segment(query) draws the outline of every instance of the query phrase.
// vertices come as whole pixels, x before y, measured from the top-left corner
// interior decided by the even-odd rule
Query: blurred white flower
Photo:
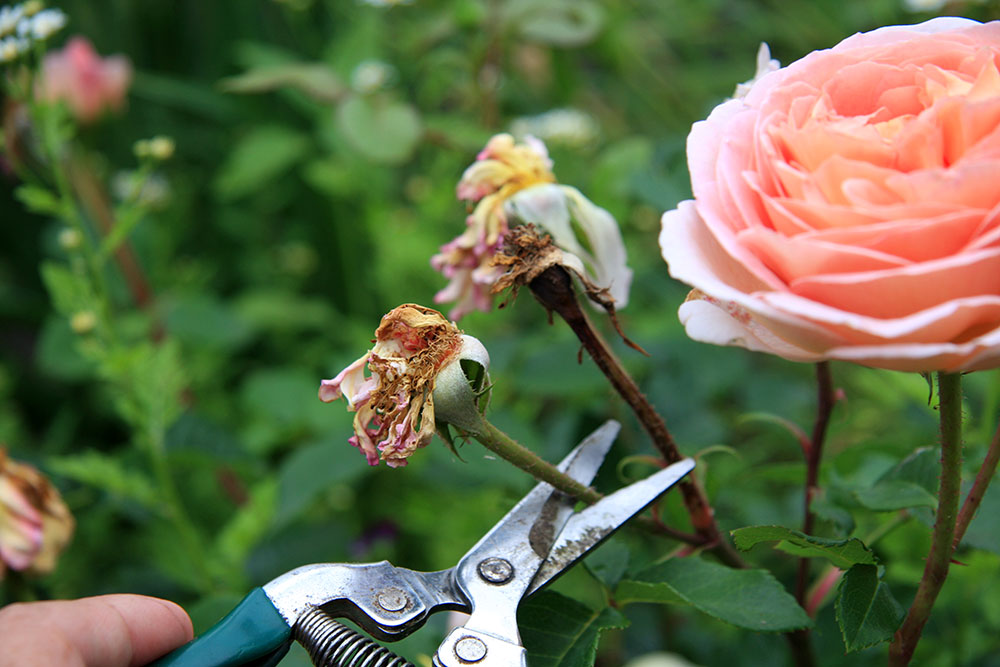
[[[134,201],[145,208],[156,209],[162,209],[169,201],[172,193],[169,183],[162,175],[154,173],[143,178],[136,172],[127,170],[116,173],[112,179],[111,188],[114,195],[119,201]]]
[[[17,25],[18,36],[30,37],[36,40],[45,40],[63,28],[67,22],[67,16],[59,9],[45,9],[31,17],[22,19]]]
[[[412,4],[414,0],[358,0],[362,4],[378,7],[390,7],[398,5],[405,5]]]
[[[395,69],[390,65],[381,61],[373,60],[365,60],[358,64],[351,73],[351,84],[353,89],[360,94],[371,94],[388,85],[395,75]]]
[[[628,662],[624,667],[699,667],[676,654],[664,652],[657,652],[641,656]]]
[[[12,6],[5,6],[0,9],[0,38],[13,33],[24,16],[25,13],[23,4],[19,4]]]
[[[516,118],[511,125],[511,133],[520,140],[532,136],[548,143],[561,144],[572,147],[582,147],[597,140],[599,129],[596,121],[587,113],[577,109],[564,108],[551,110],[538,115]]]
[[[0,39],[0,64],[14,61],[16,59],[30,48],[30,42],[25,39],[12,36]]]

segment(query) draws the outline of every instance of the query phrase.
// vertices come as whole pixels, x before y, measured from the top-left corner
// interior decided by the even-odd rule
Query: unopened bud
[[[151,153],[150,140],[137,140],[133,146],[133,152],[137,158],[142,159],[150,156]]]
[[[87,334],[94,330],[97,324],[97,320],[96,316],[93,312],[89,311],[80,311],[74,314],[70,320],[70,327],[76,334],[83,335]]]
[[[175,151],[175,142],[171,137],[163,136],[156,136],[148,141],[148,153],[154,159],[161,161],[165,161],[171,158]]]
[[[65,250],[73,250],[79,248],[82,242],[82,235],[78,230],[70,228],[66,228],[61,230],[58,236],[58,244]]]

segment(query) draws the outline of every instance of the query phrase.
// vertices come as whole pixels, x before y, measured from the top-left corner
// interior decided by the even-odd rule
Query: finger
[[[72,601],[54,601],[12,605],[0,611],[0,637],[5,648],[0,665],[55,664],[71,667],[130,667],[143,665],[191,639],[192,631],[190,620],[181,608],[169,602],[155,598],[133,595],[109,595]]]

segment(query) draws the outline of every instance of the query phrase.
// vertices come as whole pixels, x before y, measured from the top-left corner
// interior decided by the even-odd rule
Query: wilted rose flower
[[[679,312],[689,335],[697,340],[770,352],[792,360],[842,359],[880,368],[916,371],[983,369],[1000,365],[1000,131],[1000,22],[985,24],[944,17],[913,26],[892,26],[857,35],[759,78],[742,97],[721,103],[706,120],[695,124],[688,139],[688,159],[695,199],[664,215],[660,244],[672,276],[696,288]]]
[[[53,570],[59,555],[68,543],[74,530],[74,521],[56,489],[34,467],[8,459],[4,448],[0,448],[0,579],[7,568],[38,574],[43,574]]]
[[[437,311],[414,304],[405,304],[394,309],[384,316],[375,334],[375,347],[331,379],[322,381],[318,396],[326,403],[345,396],[350,410],[357,413],[354,420],[354,435],[348,441],[364,453],[370,465],[377,465],[381,457],[391,467],[404,467],[415,450],[428,444],[436,430],[435,399],[453,402],[451,388],[443,385],[454,382],[469,384],[458,363],[464,359],[472,360],[485,369],[489,362],[486,351],[477,339],[465,335]],[[456,407],[448,404],[445,408],[451,413]],[[366,366],[371,375],[365,375]]]
[[[491,304],[490,290],[504,271],[492,261],[503,245],[512,216],[521,222],[537,224],[550,234],[557,245],[572,256],[571,261],[586,269],[588,278],[598,287],[607,288],[618,309],[626,305],[632,272],[626,265],[625,249],[616,221],[607,211],[596,206],[574,188],[556,183],[544,143],[530,136],[520,145],[509,134],[500,134],[493,137],[471,166],[466,169],[457,187],[457,198],[476,204],[467,219],[465,232],[446,245],[431,260],[432,266],[452,282],[435,296],[435,302],[457,302],[449,316],[456,320],[474,309],[488,311]],[[587,248],[578,240],[573,230],[573,220],[584,231]]]
[[[62,51],[49,53],[44,59],[38,86],[38,94],[41,99],[51,102],[64,101],[78,120],[82,123],[90,123],[97,119],[106,109],[117,110],[123,106],[127,89],[131,81],[132,69],[128,60],[122,56],[111,56],[102,59],[87,40],[81,37],[73,37]]]

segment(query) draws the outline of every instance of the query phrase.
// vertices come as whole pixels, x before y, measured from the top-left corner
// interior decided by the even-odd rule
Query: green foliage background
[[[689,454],[701,454],[699,469],[724,529],[760,524],[800,526],[803,467],[797,442],[767,414],[809,427],[816,403],[810,366],[690,342],[674,315],[687,290],[669,279],[656,245],[660,214],[690,195],[684,153],[687,130],[752,74],[760,41],[784,64],[864,29],[925,19],[892,0],[703,0],[563,1],[439,0],[383,8],[346,0],[63,0],[71,34],[86,34],[102,53],[126,53],[137,69],[126,114],[82,132],[81,141],[102,155],[101,178],[134,164],[132,142],[158,133],[175,137],[178,154],[162,167],[170,199],[144,219],[129,239],[156,297],[151,311],[137,312],[119,273],[108,272],[117,307],[136,331],[160,321],[177,347],[143,358],[124,397],[80,351],[80,340],[53,307],[38,268],[43,261],[64,259],[56,239],[63,224],[23,210],[10,177],[0,182],[0,443],[53,476],[78,520],[77,535],[56,572],[3,595],[71,597],[115,591],[143,592],[181,601],[203,630],[249,589],[294,566],[316,561],[375,561],[428,570],[449,567],[532,483],[471,442],[455,457],[436,441],[403,469],[370,468],[347,442],[351,414],[316,400],[317,384],[362,354],[382,313],[406,301],[429,305],[444,280],[428,266],[429,256],[463,229],[465,207],[453,195],[458,177],[492,133],[508,129],[515,118],[571,106],[593,117],[598,135],[584,143],[549,142],[558,180],[577,187],[619,219],[637,278],[622,326],[651,356],[616,347]],[[596,486],[608,491],[647,471],[627,457],[653,452],[644,434],[589,361],[578,364],[576,339],[525,295],[504,309],[470,315],[459,324],[490,349],[495,386],[490,419],[544,456],[554,460],[604,419],[617,418],[625,428]],[[879,495],[878,482],[916,449],[936,445],[936,419],[926,383],[918,376],[834,365],[834,377],[846,396],[835,412],[822,479],[828,501],[821,536],[867,536],[897,516]],[[598,665],[619,665],[651,651],[673,651],[700,665],[787,664],[782,636],[739,629],[685,605],[636,602],[614,612],[605,606],[613,584],[654,566],[678,545],[625,532],[604,548],[618,555],[618,572],[601,556],[558,581],[553,588],[604,615]],[[921,665],[1000,665],[1000,495],[993,493],[974,524],[916,656]],[[163,513],[152,471],[127,417],[128,402],[165,408],[165,456],[193,527],[184,540]],[[889,587],[905,608],[912,597],[930,538],[917,501],[908,520],[874,547]],[[974,470],[992,433],[1000,395],[995,372],[967,377],[967,465]],[[831,602],[820,612],[814,635],[822,665],[882,663],[884,646],[846,654]],[[747,557],[792,590],[796,558],[758,545]],[[395,70],[387,86],[369,95],[351,90],[352,71],[373,58]],[[951,3],[942,11],[984,20],[1000,16],[997,2]],[[433,651],[443,631],[433,623],[403,647],[414,660]],[[684,528],[685,515],[673,496],[662,509],[672,524]],[[906,478],[934,494],[936,476]]]

